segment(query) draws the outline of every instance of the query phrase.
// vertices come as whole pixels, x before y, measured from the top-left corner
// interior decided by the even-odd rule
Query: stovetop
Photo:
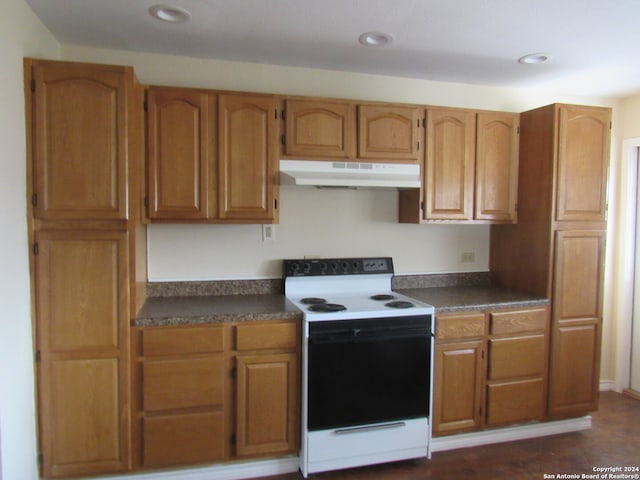
[[[434,307],[391,290],[391,282],[393,275],[393,261],[388,257],[376,258],[341,258],[310,260],[285,260],[284,266],[285,276],[285,296],[302,310],[306,321],[392,317],[433,314]]]

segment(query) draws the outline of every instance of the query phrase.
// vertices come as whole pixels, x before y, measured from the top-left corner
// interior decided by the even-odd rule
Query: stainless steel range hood
[[[316,161],[298,160],[280,160],[280,181],[282,185],[309,186],[331,188],[385,188],[389,189],[402,188],[420,188],[420,167],[416,164],[397,164],[375,163],[347,162]]]

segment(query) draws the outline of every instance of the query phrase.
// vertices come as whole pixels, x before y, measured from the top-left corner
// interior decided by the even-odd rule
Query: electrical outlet
[[[475,261],[475,252],[463,252],[461,256],[461,259],[462,263],[474,263]]]
[[[274,241],[275,239],[275,225],[267,224],[263,224],[262,227],[262,240],[263,242],[268,241]]]

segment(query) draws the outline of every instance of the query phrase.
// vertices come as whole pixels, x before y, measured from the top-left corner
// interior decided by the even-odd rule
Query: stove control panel
[[[377,257],[375,258],[341,258],[284,260],[284,276],[312,276],[335,275],[379,274],[394,274],[392,258],[388,257]]]

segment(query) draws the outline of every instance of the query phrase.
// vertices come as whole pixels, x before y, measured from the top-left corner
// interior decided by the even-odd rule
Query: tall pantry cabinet
[[[609,160],[611,111],[607,108],[554,104],[521,114],[519,195],[518,225],[491,225],[490,267],[496,284],[549,297],[552,301],[551,345],[547,417],[558,418],[580,415],[597,408],[598,401],[604,247],[606,223],[606,184]]]
[[[130,469],[130,319],[143,299],[146,275],[145,254],[136,250],[144,247],[145,231],[140,222],[140,185],[143,153],[143,116],[132,107],[136,101],[142,102],[142,89],[136,84],[132,68],[25,59],[25,70],[28,170],[31,201],[29,219],[32,244],[32,260],[39,440],[41,475],[46,478],[124,471]]]

